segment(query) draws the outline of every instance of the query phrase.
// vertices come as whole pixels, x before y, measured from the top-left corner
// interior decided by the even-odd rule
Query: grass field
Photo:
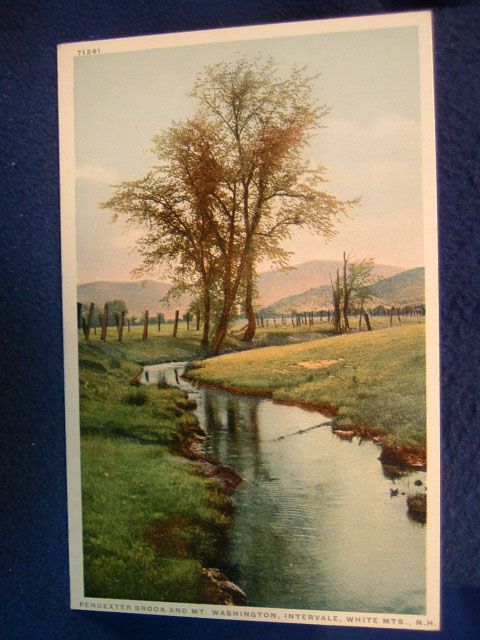
[[[96,328],[96,335],[91,329],[89,341],[85,340],[81,331],[79,331],[79,342],[86,358],[88,353],[101,354],[111,357],[128,360],[143,365],[171,361],[191,360],[205,355],[200,344],[202,331],[188,330],[185,322],[179,322],[178,338],[172,338],[173,324],[162,324],[160,333],[155,325],[149,327],[148,340],[142,341],[143,326],[133,325],[129,333],[125,328],[122,342],[118,342],[116,327],[108,327],[106,342],[100,340],[100,330]],[[278,320],[276,326],[271,319],[265,320],[265,327],[258,326],[252,345],[241,342],[241,329],[244,324],[241,320],[232,328],[222,351],[229,352],[279,344],[289,344],[332,335],[332,323],[315,319],[314,324],[293,327],[289,319],[282,325]],[[381,316],[370,318],[373,330],[387,328],[391,325],[389,318]],[[424,317],[401,317],[402,326],[424,325]],[[358,328],[358,319],[351,318],[352,327]],[[398,320],[393,318],[393,328],[399,327]]]
[[[139,367],[97,351],[94,344],[80,344],[80,375],[82,454],[82,487],[85,587],[85,594],[90,597],[119,598],[160,601],[205,602],[201,570],[202,565],[215,566],[221,557],[229,520],[230,502],[221,491],[216,481],[202,476],[194,464],[173,453],[171,445],[177,444],[185,433],[196,426],[196,419],[188,410],[192,405],[181,390],[132,386],[129,382],[139,373]]]
[[[388,328],[371,332],[346,334],[298,344],[226,355],[196,363],[188,373],[191,378],[206,383],[227,388],[271,394],[274,399],[322,408],[327,406],[335,412],[337,426],[363,428],[365,432],[379,432],[387,435],[390,442],[405,448],[412,447],[423,448],[425,444],[425,339],[423,323],[405,323],[400,327]]]
[[[112,327],[105,342],[92,334],[89,341],[79,339],[85,591],[86,596],[160,601],[205,602],[202,566],[219,566],[227,537],[231,505],[216,480],[204,477],[193,463],[174,453],[184,436],[197,427],[190,403],[181,389],[135,386],[139,365],[176,360],[194,360],[204,356],[200,346],[201,334],[180,325],[178,339],[171,338],[171,326],[163,326],[160,334],[151,326],[148,341],[141,341],[142,327],[133,327],[120,344]],[[272,394],[275,399],[320,407],[327,405],[335,410],[338,425],[353,425],[384,432],[395,446],[423,448],[425,440],[424,335],[422,319],[404,319],[401,327],[330,337],[331,325],[326,323],[294,328],[289,324],[259,328],[253,346],[243,344],[235,333],[228,338],[225,350],[238,352],[195,363],[189,375],[210,384]],[[388,327],[388,319],[373,318],[373,328]]]

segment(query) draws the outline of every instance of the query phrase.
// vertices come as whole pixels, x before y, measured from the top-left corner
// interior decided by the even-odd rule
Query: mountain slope
[[[309,301],[305,303],[305,310],[316,309],[320,306],[327,306],[330,299],[330,274],[334,275],[337,268],[342,268],[342,263],[338,261],[313,260],[294,266],[290,272],[273,271],[261,273],[258,280],[259,299],[261,304],[270,305],[291,296],[303,296],[312,291]],[[101,308],[105,302],[110,300],[123,300],[126,304],[130,315],[140,316],[146,308],[153,314],[162,311],[169,318],[173,317],[175,309],[185,312],[190,302],[190,297],[185,294],[168,306],[161,301],[170,287],[169,283],[151,280],[139,282],[118,282],[100,281],[78,285],[77,290],[78,301],[86,304],[93,302]],[[388,278],[402,271],[399,267],[387,265],[377,265],[374,272],[378,278]],[[319,287],[321,291],[321,300],[326,300],[320,305],[318,295]]]
[[[167,293],[171,285],[167,283],[148,280],[140,282],[118,282],[100,281],[78,285],[77,292],[78,301],[86,304],[93,302],[101,308],[106,301],[119,300],[125,301],[129,315],[141,315],[147,308],[152,315],[160,311],[165,313],[167,317],[171,317],[177,308],[183,313],[188,306],[190,299],[187,295],[181,296],[178,301],[174,301],[168,306],[161,300]]]
[[[416,305],[424,303],[424,268],[420,267],[401,272],[390,277],[379,280],[372,287],[373,298],[368,304],[372,306],[383,304],[387,306],[395,306]],[[264,313],[290,313],[293,309],[297,312],[331,308],[332,302],[331,285],[324,285],[319,287],[315,287],[296,295],[285,297],[264,308]]]
[[[372,292],[378,304],[382,304],[399,306],[423,304],[425,299],[425,271],[424,267],[413,268],[380,281],[372,286]]]
[[[342,261],[314,260],[297,265],[289,272],[271,271],[260,274],[258,284],[258,291],[261,304],[268,305],[282,298],[299,294],[313,288],[317,288],[323,285],[329,285],[330,275],[334,276],[337,268],[342,268]],[[401,272],[402,268],[389,265],[376,265],[374,272],[377,278],[387,278]]]

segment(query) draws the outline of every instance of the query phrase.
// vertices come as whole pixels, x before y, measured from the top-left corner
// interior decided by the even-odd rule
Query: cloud
[[[114,169],[109,169],[99,165],[84,163],[76,167],[76,179],[92,183],[109,184],[114,184],[120,182],[120,177],[118,171]]]

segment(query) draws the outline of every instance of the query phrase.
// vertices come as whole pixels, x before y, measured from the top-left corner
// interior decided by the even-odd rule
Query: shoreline
[[[200,426],[192,411],[196,406],[196,402],[189,399],[189,405],[182,407],[183,411],[195,417],[195,424],[184,425],[178,433],[178,440],[169,447],[172,454],[180,456],[196,465],[205,478],[213,478],[217,480],[220,490],[229,497],[243,481],[243,477],[232,468],[222,464],[220,460],[203,452],[200,448],[200,443],[206,439],[207,435]],[[246,595],[243,590],[217,567],[205,566],[201,562],[202,589],[209,604],[226,605],[246,605]]]
[[[245,395],[270,399],[275,404],[298,407],[307,411],[319,412],[332,419],[332,432],[342,439],[348,439],[357,436],[364,440],[371,440],[381,448],[379,459],[382,465],[421,471],[427,471],[426,447],[419,444],[403,446],[397,442],[388,434],[378,428],[353,424],[344,426],[334,423],[339,410],[339,406],[322,403],[312,403],[275,398],[272,390],[211,383],[190,375],[187,367],[182,377],[202,388],[229,392],[238,395]]]

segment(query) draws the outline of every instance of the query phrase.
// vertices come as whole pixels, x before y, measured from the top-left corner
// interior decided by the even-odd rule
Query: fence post
[[[157,313],[157,331],[160,332],[161,330],[161,317],[160,313]]]
[[[126,312],[125,311],[121,311],[119,315],[118,332],[118,342],[122,342],[125,317]]]
[[[89,309],[84,327],[84,331],[85,339],[88,340],[93,316],[94,307],[94,303],[91,303]]]
[[[175,312],[175,318],[173,332],[173,337],[176,338],[177,336],[178,327],[179,317],[179,312],[177,309]]]
[[[106,341],[107,333],[108,318],[109,312],[109,308],[108,303],[105,303],[102,321],[102,325],[101,338],[102,341]]]
[[[148,339],[148,325],[149,311],[145,309],[144,316],[143,331],[142,340],[145,341]]]
[[[190,315],[187,311],[186,315],[187,331],[190,331]]]
[[[372,331],[371,325],[370,323],[369,316],[367,312],[365,312],[364,315],[364,317],[367,328],[368,331]]]

